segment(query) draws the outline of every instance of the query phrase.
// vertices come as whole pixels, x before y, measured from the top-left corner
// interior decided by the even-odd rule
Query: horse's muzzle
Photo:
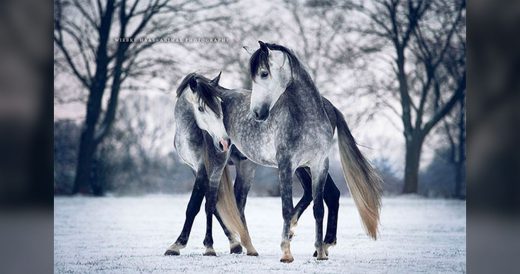
[[[264,121],[268,118],[269,114],[269,110],[268,106],[265,105],[259,108],[253,109],[253,117],[258,121]]]
[[[219,141],[219,145],[218,148],[219,148],[221,152],[225,152],[228,151],[229,147],[231,146],[231,142],[229,138],[224,138]]]

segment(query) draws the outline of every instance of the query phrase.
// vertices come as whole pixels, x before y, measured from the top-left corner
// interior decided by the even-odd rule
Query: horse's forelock
[[[220,102],[217,96],[217,91],[215,91],[213,86],[210,83],[210,79],[196,73],[190,73],[183,79],[177,90],[177,97],[180,97],[182,94],[193,80],[197,82],[196,88],[193,91],[196,95],[200,104],[204,107],[208,107],[219,117],[222,115],[221,110],[219,107]]]
[[[265,43],[265,44],[269,50],[276,50],[281,52],[285,54],[288,58],[291,69],[291,73],[293,77],[296,75],[300,75],[310,79],[310,77],[297,57],[295,53],[291,50],[283,46],[277,44],[269,43]],[[268,51],[266,52],[260,48],[253,53],[250,59],[250,69],[251,77],[254,81],[260,67],[264,67],[270,72]]]
[[[201,103],[203,107],[207,107],[215,113],[217,117],[221,117],[222,113],[221,114],[220,101],[218,97],[217,96],[217,92],[213,89],[216,89],[207,81],[199,81],[197,85],[196,93],[199,101],[199,103]]]
[[[259,68],[263,66],[264,67],[270,72],[270,69],[268,57],[268,52],[265,51],[260,48],[256,50],[253,54],[250,59],[250,75],[253,80],[254,80],[256,75],[258,72]]]

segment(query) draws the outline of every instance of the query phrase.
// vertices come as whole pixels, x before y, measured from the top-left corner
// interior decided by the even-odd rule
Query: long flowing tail
[[[254,247],[253,247],[249,233],[241,218],[236,202],[228,166],[225,166],[218,191],[218,198],[216,208],[223,222],[227,228],[233,232],[238,234],[240,237],[242,245],[246,248],[249,255],[258,255]]]
[[[377,238],[379,218],[381,205],[382,181],[378,174],[358,148],[354,139],[341,112],[335,108],[337,118],[338,136],[338,142],[342,167],[345,178],[351,194],[358,210],[365,229],[368,235],[375,240]]]

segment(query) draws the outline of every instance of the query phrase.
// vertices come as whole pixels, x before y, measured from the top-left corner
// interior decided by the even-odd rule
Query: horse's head
[[[217,95],[215,90],[218,85],[221,73],[211,81],[203,76],[194,73],[187,76],[183,81],[178,89],[182,89],[181,94],[186,88],[186,98],[192,108],[195,118],[198,127],[207,132],[212,137],[214,146],[221,152],[225,152],[230,148],[231,142],[224,126],[223,120],[221,100]]]
[[[285,52],[280,49],[283,47],[273,44],[266,44],[259,40],[260,48],[253,53],[250,60],[250,71],[252,79],[252,92],[250,106],[250,112],[256,120],[262,121],[267,119],[270,111],[292,80],[291,67],[288,57]]]

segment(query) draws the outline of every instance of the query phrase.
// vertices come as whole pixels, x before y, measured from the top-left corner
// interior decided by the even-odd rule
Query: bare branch
[[[423,128],[423,132],[429,132],[446,114],[450,112],[454,105],[462,98],[464,93],[466,89],[466,73],[464,73],[462,77],[459,81],[457,88],[451,97],[446,104],[439,109],[433,116],[430,121],[425,124]]]

